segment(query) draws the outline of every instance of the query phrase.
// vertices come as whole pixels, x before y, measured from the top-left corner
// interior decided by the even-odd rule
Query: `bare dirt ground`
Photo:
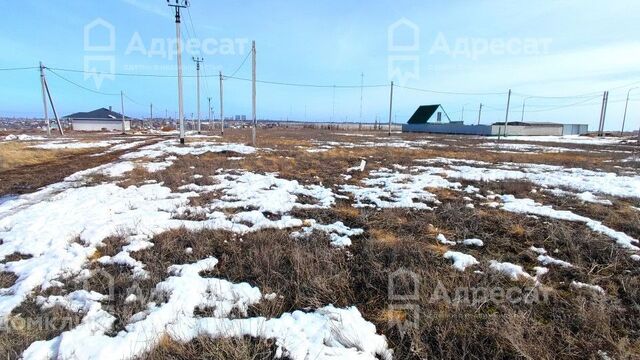
[[[112,296],[96,301],[113,320],[103,336],[115,338],[134,331],[129,326],[153,308],[171,304],[173,294],[159,291],[158,285],[168,279],[167,269],[176,264],[192,264],[212,256],[218,261],[200,276],[247,284],[260,290],[264,298],[222,316],[229,319],[259,318],[275,319],[298,310],[310,313],[331,304],[340,309],[355,306],[365,320],[373,324],[396,359],[514,359],[640,358],[640,263],[634,241],[624,246],[622,234],[640,240],[640,196],[637,146],[630,144],[590,144],[530,142],[451,136],[373,132],[338,132],[326,130],[260,129],[256,152],[242,152],[251,145],[249,129],[231,129],[223,136],[188,138],[193,150],[209,145],[221,148],[185,152],[149,147],[167,143],[168,136],[108,137],[122,141],[106,147],[78,149],[30,149],[27,144],[39,143],[0,144],[0,159],[24,150],[0,171],[0,196],[32,193],[82,170],[114,164],[126,166],[124,170],[97,170],[41,201],[72,191],[106,187],[117,196],[122,191],[158,186],[170,193],[166,200],[193,191],[167,218],[186,223],[161,226],[145,239],[152,245],[127,252],[131,260],[107,264],[106,257],[117,258],[141,231],[152,219],[145,216],[98,240],[84,232],[90,222],[63,242],[92,249],[79,269],[91,274],[82,278],[70,268],[55,276],[58,286],[36,284],[8,314],[9,323],[56,324],[41,328],[7,326],[0,331],[0,352],[16,359],[37,341],[57,339],[90,319],[93,309],[72,309],[62,301],[51,307],[42,306],[44,298],[64,297],[82,289]],[[205,332],[185,341],[162,332],[145,351],[132,353],[132,358],[199,358],[244,359],[296,358],[279,338],[260,336],[208,336]],[[15,269],[45,255],[12,245],[23,212],[38,204],[21,205],[4,214],[0,200],[0,289],[0,303],[10,297],[28,274]],[[312,221],[322,224],[341,223],[348,228],[362,230],[349,236],[349,245],[337,246],[331,232],[311,228],[306,236],[291,236]],[[344,335],[336,346],[355,349],[356,353],[384,358],[385,353],[372,354],[355,338]],[[198,319],[217,318],[216,305],[201,306],[187,315]],[[133,201],[112,213],[135,216],[142,205]],[[296,205],[285,211],[268,209],[272,202],[292,200]],[[131,301],[132,290],[158,296],[150,301]],[[333,192],[331,205],[318,206],[318,192]],[[460,269],[455,267],[457,255],[475,260]],[[260,213],[262,226],[242,215],[254,211]],[[266,196],[282,188],[288,188],[287,199]],[[136,278],[133,261],[143,265],[145,276]],[[101,141],[107,137],[93,136],[76,139],[80,142]],[[290,218],[303,221],[292,225],[273,225]],[[114,145],[136,143],[130,147],[108,152]],[[529,199],[541,206],[523,205],[517,199]],[[108,341],[81,334],[83,341]],[[270,185],[259,187],[265,176],[272,176]],[[482,246],[462,242],[471,239],[482,240]],[[99,273],[108,273],[112,281],[101,279]],[[116,220],[99,228],[121,224]],[[543,205],[564,213],[551,213]],[[47,348],[63,351],[59,344]],[[336,343],[325,338],[325,347]]]

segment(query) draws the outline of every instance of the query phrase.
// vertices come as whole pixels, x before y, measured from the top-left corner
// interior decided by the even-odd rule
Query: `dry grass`
[[[169,265],[191,263],[214,255],[219,261],[218,267],[202,276],[214,276],[259,287],[263,294],[275,293],[283,296],[251,306],[249,316],[275,317],[287,312],[333,304],[340,307],[355,305],[388,339],[397,359],[437,359],[486,358],[512,359],[593,358],[600,349],[616,359],[639,358],[640,269],[611,239],[591,231],[582,224],[530,217],[488,208],[467,209],[462,193],[442,189],[432,190],[443,203],[433,211],[355,209],[348,200],[339,200],[331,210],[295,210],[292,215],[302,219],[312,218],[324,224],[342,220],[347,226],[365,229],[364,235],[353,238],[353,245],[347,250],[332,248],[325,234],[315,233],[306,239],[291,239],[290,230],[266,230],[241,236],[230,232],[206,230],[196,232],[179,229],[158,234],[152,239],[154,247],[131,255],[145,264],[150,278],[135,283],[128,268],[117,266],[101,266],[94,261],[102,255],[115,255],[123,246],[122,237],[109,238],[92,258],[91,269],[108,271],[114,280],[114,297],[105,304],[118,320],[114,333],[122,329],[132,315],[142,309],[140,303],[125,303],[134,283],[142,293],[150,294],[157,283],[165,279]],[[210,176],[219,168],[281,173],[281,177],[330,187],[345,182],[340,175],[363,159],[368,160],[365,173],[353,172],[352,184],[367,176],[370,169],[415,164],[414,160],[439,156],[495,162],[512,161],[602,168],[605,155],[569,154],[499,154],[476,150],[471,139],[467,147],[457,146],[455,140],[446,148],[407,149],[383,147],[357,148],[337,148],[321,153],[309,153],[296,146],[314,146],[310,140],[337,140],[330,132],[290,130],[271,132],[262,129],[259,144],[276,150],[234,161],[227,158],[239,155],[231,153],[184,156],[167,170],[149,174],[142,169],[133,170],[120,186],[137,185],[152,178],[175,190],[186,183],[211,184]],[[524,266],[528,271],[539,264],[531,245],[546,248],[552,256],[573,263],[572,269],[550,266],[537,302],[480,301],[476,302],[433,300],[437,289],[444,289],[450,297],[465,289],[515,289],[526,295],[533,291],[533,282],[516,281],[492,272],[487,265],[490,260],[507,261]],[[205,359],[266,359],[274,357],[274,343],[260,339],[214,339],[201,337],[183,345],[167,338],[143,358]],[[618,230],[640,238],[640,213],[629,209],[630,202],[620,201],[609,207],[531,194],[532,185],[527,182],[510,181],[475,185],[486,191],[524,196],[597,219]],[[9,351],[13,358],[32,341],[56,336],[56,332],[0,334],[0,345]],[[399,270],[407,270],[419,276],[417,285],[402,277],[395,284],[396,294],[418,292],[418,299],[398,302],[389,296],[389,277]],[[463,272],[456,271],[442,255],[451,249],[472,255],[482,263]],[[486,242],[483,248],[441,245],[434,238],[441,233],[451,240],[479,238]],[[604,287],[606,296],[575,290],[568,285],[574,280]],[[225,141],[249,143],[249,129],[225,133]],[[89,280],[90,289],[104,293],[109,289],[104,277],[97,276]],[[30,302],[11,316],[36,317],[42,310],[29,308]],[[191,200],[193,205],[203,205],[220,194],[213,193]],[[394,323],[413,321],[417,322],[403,333]],[[339,141],[368,141],[372,138],[340,137]],[[69,283],[66,292],[84,285]],[[195,316],[207,316],[207,309],[199,309]],[[401,136],[407,139],[420,139],[416,134]],[[401,305],[416,305],[417,313]],[[195,173],[205,177],[194,180]]]
[[[146,355],[142,358],[151,360],[160,359],[182,359],[186,360],[197,359],[228,360],[266,360],[275,358],[275,346],[272,342],[260,339],[245,338],[241,339],[213,339],[200,337],[186,344],[179,343],[166,338],[150,353]]]
[[[0,172],[14,169],[23,166],[27,166],[47,163],[69,155],[86,153],[88,150],[75,150],[71,149],[61,150],[46,150],[30,148],[31,143],[17,142],[7,142],[5,143],[0,143]]]

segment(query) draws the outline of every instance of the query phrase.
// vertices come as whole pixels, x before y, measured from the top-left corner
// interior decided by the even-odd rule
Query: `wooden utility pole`
[[[391,81],[390,90],[390,103],[389,114],[388,131],[388,135],[391,136],[391,127],[392,121],[393,101],[393,97],[394,83],[395,82]]]
[[[154,127],[153,126],[153,105],[154,104],[150,103],[150,128]]]
[[[40,63],[40,74],[41,82],[42,94],[43,104],[44,114],[44,118],[46,122],[47,130],[47,136],[51,136],[51,128],[49,119],[48,114],[47,98],[46,97],[45,82],[44,67],[41,61]]]
[[[222,137],[224,134],[224,121],[223,100],[223,76],[221,72],[219,72],[219,78],[220,102],[221,132]]]
[[[605,91],[603,95],[603,99],[602,103],[600,119],[598,132],[598,136],[600,137],[604,136],[604,127],[606,118],[606,114],[608,101],[608,91]]]
[[[253,120],[252,137],[252,143],[255,148],[256,145],[257,118],[256,113],[256,50],[255,41],[252,41],[252,116]]]
[[[505,119],[504,134],[505,138],[507,135],[509,114],[510,106],[511,93],[512,93],[511,89],[509,89],[508,94],[508,98],[506,112]]]
[[[478,119],[478,123],[476,124],[480,125],[481,119],[482,109],[483,105],[484,104],[480,103],[479,108]]]
[[[122,134],[126,134],[125,116],[124,109],[124,94],[122,90],[121,93],[121,99],[122,123]]]

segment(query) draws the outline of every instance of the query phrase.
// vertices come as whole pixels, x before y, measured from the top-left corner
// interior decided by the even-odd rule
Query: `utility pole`
[[[624,132],[625,125],[627,114],[629,100],[631,91],[638,88],[639,87],[635,87],[630,89],[629,88],[626,100],[624,114],[623,118],[622,127],[620,135],[622,136]]]
[[[122,125],[122,134],[126,134],[125,118],[124,107],[124,94],[122,90],[121,93],[121,99]]]
[[[508,125],[509,113],[510,105],[511,93],[512,93],[511,89],[509,89],[508,94],[508,98],[506,111],[505,120],[504,135],[506,138],[507,134]]]
[[[478,119],[478,125],[480,125],[481,119],[482,109],[483,105],[481,102],[479,106]]]
[[[197,131],[199,135],[201,132],[201,125],[200,104],[200,63],[204,61],[204,58],[194,57],[192,57],[193,61],[196,62],[197,78]]]
[[[255,148],[256,145],[256,135],[257,127],[256,104],[256,50],[255,41],[252,41],[252,114],[253,122],[252,139],[252,143]]]
[[[223,137],[224,133],[224,121],[223,100],[223,77],[221,71],[219,73],[219,80],[220,100],[220,106],[221,134]]]
[[[184,113],[183,102],[183,90],[182,67],[182,51],[181,47],[180,20],[180,8],[186,8],[190,5],[187,0],[175,0],[175,4],[171,4],[169,0],[167,0],[168,6],[175,8],[176,37],[177,58],[178,76],[178,89],[179,115],[179,140],[181,144],[185,143]]]
[[[390,101],[389,116],[388,131],[388,135],[391,136],[391,127],[392,119],[393,101],[393,97],[394,83],[395,82],[391,81],[390,90]]]
[[[46,92],[53,111],[60,134],[60,135],[64,135],[64,134],[60,120],[57,114],[53,100],[49,89],[47,81],[46,76],[43,78]]]
[[[153,125],[153,105],[151,102],[150,107],[150,126],[152,129]]]
[[[363,110],[363,98],[364,80],[364,75],[365,74],[361,73],[361,88],[360,107],[360,114],[359,118],[360,122],[362,122]]]
[[[462,106],[461,117],[461,122],[464,122],[464,117],[465,105]]]
[[[605,91],[603,95],[603,99],[601,111],[598,135],[600,137],[604,136],[604,126],[606,118],[606,114],[608,102],[608,91]]]
[[[40,73],[42,92],[43,104],[44,114],[44,118],[46,122],[47,130],[47,136],[51,137],[51,128],[49,119],[48,114],[48,109],[46,96],[45,83],[44,67],[41,61],[40,64]]]
[[[335,101],[336,87],[337,86],[333,85],[333,89],[332,104],[332,113],[331,120],[332,122],[335,117]]]
[[[213,130],[212,121],[212,114],[211,99],[213,98],[209,97],[208,98],[208,109],[209,111],[208,122],[210,130],[210,131]]]

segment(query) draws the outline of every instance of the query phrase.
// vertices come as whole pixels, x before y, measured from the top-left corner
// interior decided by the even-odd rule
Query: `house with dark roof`
[[[448,123],[453,123],[449,117],[443,107],[439,104],[435,104],[433,105],[423,105],[418,107],[418,108],[409,120],[407,124],[425,124],[429,122],[442,123],[443,118],[442,115],[444,114],[446,118]]]
[[[73,130],[80,131],[127,131],[131,129],[131,122],[133,119],[125,116],[124,121],[122,114],[112,111],[111,107],[107,108],[101,108],[88,112],[80,112],[68,115],[63,118],[68,120],[71,124]]]

